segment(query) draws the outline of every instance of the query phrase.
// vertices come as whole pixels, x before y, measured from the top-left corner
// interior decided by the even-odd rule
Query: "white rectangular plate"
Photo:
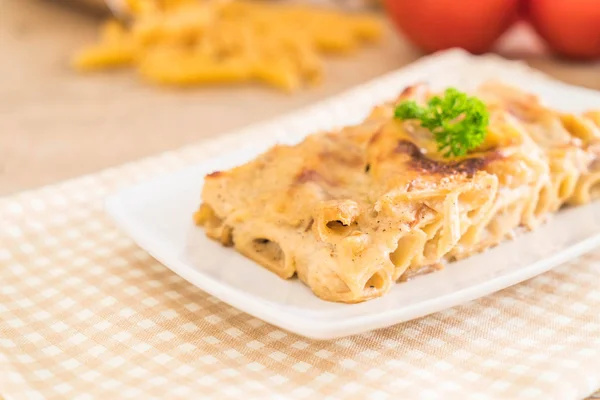
[[[225,248],[205,236],[203,230],[193,225],[191,215],[198,208],[203,177],[206,173],[232,167],[249,160],[275,143],[293,143],[316,131],[359,122],[373,105],[394,97],[407,85],[420,81],[426,81],[439,88],[450,86],[468,88],[490,78],[497,78],[541,95],[551,106],[568,111],[580,111],[592,108],[600,109],[600,93],[558,83],[521,65],[490,56],[476,58],[459,51],[450,51],[430,57],[317,105],[268,124],[261,125],[207,144],[207,151],[224,155],[196,166],[126,189],[107,200],[107,210],[124,231],[155,258],[193,284],[229,304],[279,327],[311,338],[329,339],[388,326],[429,314],[494,292],[535,276],[600,245],[600,201],[587,206],[562,211],[535,232],[528,233],[484,253],[450,265],[446,269],[397,285],[383,298],[352,305],[332,303],[320,300],[297,279],[283,280],[229,248]]]

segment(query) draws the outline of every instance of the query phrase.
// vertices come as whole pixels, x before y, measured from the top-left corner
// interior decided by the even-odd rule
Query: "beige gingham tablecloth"
[[[105,196],[134,182],[181,168],[236,144],[236,136],[225,136],[217,141],[186,148],[85,177],[0,200],[0,343],[1,357],[0,392],[8,399],[174,399],[178,398],[311,399],[454,399],[583,399],[600,386],[600,251],[591,253],[526,282],[481,299],[424,318],[377,331],[331,341],[316,341],[288,333],[231,307],[191,285],[152,258],[118,230],[102,211]]]
[[[580,400],[600,387],[600,249],[528,281],[483,298],[420,319],[376,331],[331,341],[315,341],[289,333],[244,313],[199,290],[159,263],[115,227],[102,208],[106,196],[135,182],[159,176],[248,143],[259,141],[272,130],[272,125],[237,133],[56,185],[0,199],[0,392],[7,400],[38,399],[176,399],[180,398],[235,399],[535,399]],[[294,129],[296,119],[280,120],[272,140]],[[496,69],[508,66],[494,61]]]

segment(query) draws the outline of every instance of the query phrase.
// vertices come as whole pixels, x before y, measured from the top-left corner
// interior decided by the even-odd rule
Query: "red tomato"
[[[517,19],[519,4],[518,0],[384,0],[385,6],[391,18],[402,32],[415,44],[424,50],[430,52],[455,47],[460,47],[476,54],[489,51],[495,42]]]
[[[526,0],[526,13],[532,24],[553,50],[560,54],[571,57],[584,59],[600,57],[600,0]]]

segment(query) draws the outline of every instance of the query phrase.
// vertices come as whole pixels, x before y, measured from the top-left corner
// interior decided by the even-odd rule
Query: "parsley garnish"
[[[489,122],[489,114],[485,105],[480,99],[468,95],[453,88],[448,88],[445,92],[443,97],[435,96],[430,99],[425,107],[420,106],[414,101],[405,101],[399,104],[395,110],[395,117],[403,120],[412,119],[418,119],[423,127],[430,130],[433,134],[438,146],[438,151],[443,152],[443,157],[462,156],[481,145],[484,140]]]

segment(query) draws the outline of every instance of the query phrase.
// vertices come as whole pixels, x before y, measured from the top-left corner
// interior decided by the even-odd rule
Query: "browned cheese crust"
[[[278,145],[244,165],[207,175],[202,194],[202,204],[195,216],[196,223],[203,226],[208,236],[235,249],[283,278],[298,277],[324,300],[354,303],[381,296],[390,290],[392,283],[438,268],[448,261],[460,259],[495,245],[523,230],[533,229],[565,203],[580,204],[599,196],[598,133],[600,114],[589,113],[584,116],[566,115],[546,108],[534,97],[498,83],[487,83],[477,93],[487,102],[491,120],[485,143],[466,157],[446,159],[437,150],[432,134],[413,121],[400,121],[393,118],[394,105],[405,98],[424,102],[432,93],[423,85],[408,88],[394,101],[377,106],[363,123],[333,132],[316,133],[295,146]]]

